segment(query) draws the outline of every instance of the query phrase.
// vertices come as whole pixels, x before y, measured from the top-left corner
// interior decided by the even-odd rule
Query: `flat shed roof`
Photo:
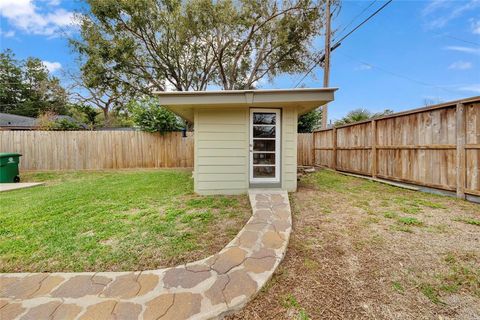
[[[200,91],[157,91],[153,93],[158,96],[161,104],[173,112],[192,123],[194,119],[194,109],[199,108],[212,107],[225,108],[238,106],[259,107],[297,107],[300,115],[306,113],[318,107],[328,103],[334,100],[334,93],[338,88],[301,88],[299,89],[271,89],[249,90]]]

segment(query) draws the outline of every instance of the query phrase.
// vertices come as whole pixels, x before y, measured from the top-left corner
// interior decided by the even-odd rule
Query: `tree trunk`
[[[103,108],[102,109],[104,116],[104,125],[108,127],[110,124],[110,119],[109,108],[107,107]]]

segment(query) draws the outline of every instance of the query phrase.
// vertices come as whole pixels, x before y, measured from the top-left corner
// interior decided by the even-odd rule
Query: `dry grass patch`
[[[243,310],[230,319],[450,319],[480,319],[480,228],[477,224],[465,222],[480,220],[480,205],[451,198],[411,191],[327,171],[321,171],[302,178],[298,192],[291,195],[294,227],[286,257],[265,290]],[[285,304],[285,297],[294,297],[295,303]]]

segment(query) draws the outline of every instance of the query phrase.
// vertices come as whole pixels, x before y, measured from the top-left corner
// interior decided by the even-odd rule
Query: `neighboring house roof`
[[[31,117],[17,115],[5,113],[0,113],[0,127],[6,128],[17,129],[33,129],[37,128],[38,124],[38,119]],[[86,124],[82,123],[71,117],[66,115],[57,115],[53,117],[53,120],[58,120],[65,119],[69,121],[77,124],[84,129],[86,129],[89,127]]]
[[[187,120],[193,123],[194,117],[194,109],[200,107],[217,107],[221,108],[238,106],[261,107],[290,106],[297,107],[300,115],[310,111],[333,100],[336,88],[303,88],[299,89],[284,89],[250,90],[199,91],[187,91],[153,92],[158,95],[160,104]]]
[[[23,128],[35,128],[37,124],[37,119],[35,118],[4,113],[0,113],[0,127]]]

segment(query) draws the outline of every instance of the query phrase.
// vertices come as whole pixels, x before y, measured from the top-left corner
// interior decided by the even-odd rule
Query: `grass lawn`
[[[228,319],[480,319],[480,205],[456,199],[407,190],[323,170],[303,177],[297,193],[291,194],[294,227],[286,257],[267,286],[247,307]]]
[[[0,193],[0,272],[109,271],[144,270],[170,266],[202,258],[217,252],[233,238],[250,216],[251,210],[246,196],[216,196],[202,197],[194,195],[191,172],[167,170],[146,170],[142,171],[111,171],[48,173],[27,173],[22,176],[23,181],[45,181],[47,186]]]

